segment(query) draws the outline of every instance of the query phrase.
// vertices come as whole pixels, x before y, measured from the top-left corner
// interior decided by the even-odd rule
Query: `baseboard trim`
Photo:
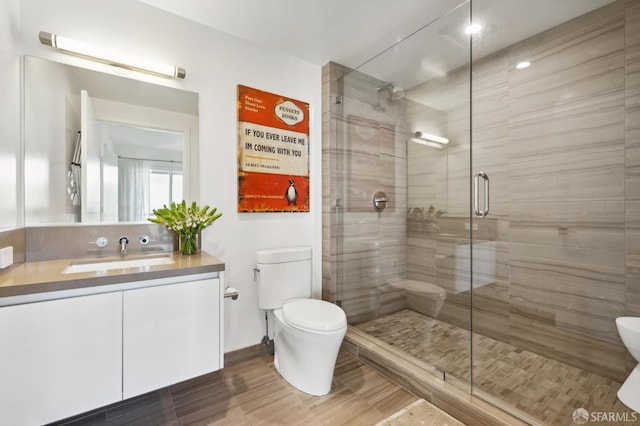
[[[269,354],[267,346],[262,343],[224,353],[224,367],[229,367],[252,359],[261,357]]]

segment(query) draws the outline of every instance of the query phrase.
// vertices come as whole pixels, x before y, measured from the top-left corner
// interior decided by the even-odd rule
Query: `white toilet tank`
[[[311,247],[293,247],[280,249],[262,250],[257,252],[257,264],[259,271],[257,275],[258,304],[260,309],[268,310],[281,308],[285,301],[296,298],[311,298]]]

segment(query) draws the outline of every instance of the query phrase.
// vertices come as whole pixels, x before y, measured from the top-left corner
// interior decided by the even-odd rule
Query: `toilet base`
[[[281,308],[274,311],[275,320],[274,355],[274,365],[279,374],[291,385],[301,391],[314,396],[322,396],[328,394],[331,389],[333,374],[339,350],[347,329],[346,327],[332,332],[314,332],[305,331],[292,327],[284,321]]]
[[[622,403],[635,412],[640,412],[640,364],[638,364],[632,371],[617,393],[618,398]]]

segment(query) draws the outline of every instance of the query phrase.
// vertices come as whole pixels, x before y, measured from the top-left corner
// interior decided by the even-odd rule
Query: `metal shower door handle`
[[[487,174],[483,172],[478,172],[474,177],[474,212],[476,216],[483,217],[487,216],[489,212],[489,178]],[[481,211],[479,208],[479,181],[482,177],[484,185],[484,209]]]

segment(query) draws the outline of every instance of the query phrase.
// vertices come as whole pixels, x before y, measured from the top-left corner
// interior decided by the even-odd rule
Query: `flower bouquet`
[[[210,209],[209,205],[200,209],[195,201],[188,207],[184,199],[181,203],[172,202],[168,208],[165,204],[162,208],[153,210],[154,217],[147,219],[151,222],[163,225],[169,229],[177,233],[179,237],[179,250],[180,254],[188,255],[197,253],[198,247],[198,236],[201,231],[223,215],[217,212],[216,208]]]

